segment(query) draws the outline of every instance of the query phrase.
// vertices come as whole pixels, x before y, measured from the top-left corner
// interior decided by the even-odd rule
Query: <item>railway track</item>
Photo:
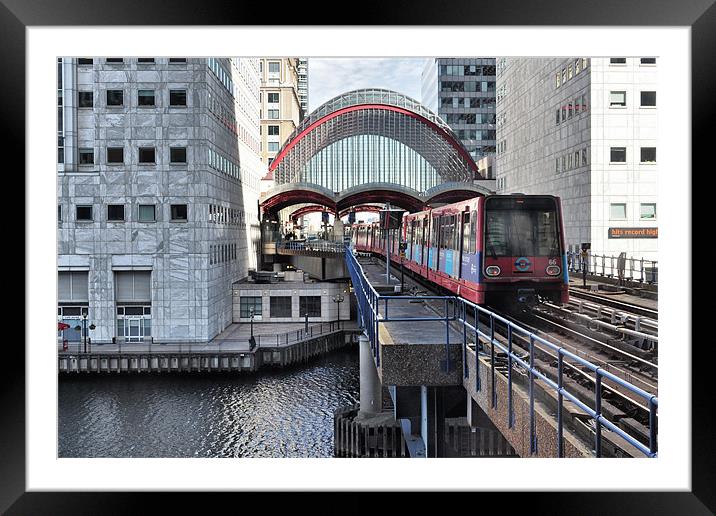
[[[612,308],[638,316],[646,317],[658,321],[658,310],[614,299],[601,295],[586,292],[570,287],[569,292],[570,298],[574,298],[588,300],[600,305]]]

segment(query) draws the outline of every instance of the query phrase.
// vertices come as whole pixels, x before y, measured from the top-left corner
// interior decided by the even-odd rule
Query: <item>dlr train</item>
[[[556,196],[511,194],[482,196],[432,209],[404,215],[399,229],[389,230],[382,228],[379,222],[368,224],[354,224],[351,230],[353,250],[386,255],[386,237],[390,243],[392,261],[403,265],[417,275],[455,294],[480,305],[510,305],[516,303],[534,303],[545,299],[560,305],[568,301],[568,273],[561,205],[560,199]]]

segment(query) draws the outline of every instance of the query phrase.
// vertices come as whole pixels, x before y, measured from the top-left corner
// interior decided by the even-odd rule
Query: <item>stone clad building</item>
[[[232,284],[247,276],[248,269],[257,265],[259,231],[257,205],[260,179],[266,172],[259,155],[259,59],[215,58],[66,58],[58,60],[58,153],[57,180],[58,202],[58,318],[74,327],[84,312],[96,329],[88,333],[95,343],[110,342],[115,338],[137,341],[152,338],[155,342],[208,341],[232,322]],[[80,333],[66,329],[65,338],[78,339]]]

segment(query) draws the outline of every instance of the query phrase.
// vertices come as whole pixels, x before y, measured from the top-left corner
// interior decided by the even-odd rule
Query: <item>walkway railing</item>
[[[339,254],[344,252],[344,244],[340,242],[319,241],[311,242],[298,242],[290,240],[281,240],[275,243],[277,251],[281,250],[315,252],[327,252]]]
[[[530,434],[531,452],[536,453],[537,449],[535,409],[535,380],[539,380],[555,391],[558,399],[557,418],[558,456],[564,457],[563,438],[564,418],[562,405],[565,399],[571,401],[595,421],[595,436],[594,447],[597,458],[602,456],[601,436],[603,427],[612,431],[648,457],[657,457],[657,418],[658,398],[563,348],[478,305],[454,296],[396,296],[379,294],[371,284],[351,248],[346,246],[345,257],[357,300],[359,326],[363,329],[369,338],[376,365],[381,366],[379,325],[389,322],[404,322],[435,321],[445,325],[446,331],[445,349],[447,370],[449,370],[449,350],[451,323],[456,322],[462,330],[463,378],[469,378],[467,362],[468,334],[474,335],[475,347],[475,378],[477,391],[482,390],[482,380],[479,374],[479,342],[489,346],[490,368],[490,379],[492,387],[492,408],[496,407],[497,400],[496,379],[496,351],[505,353],[507,361],[508,403],[508,428],[514,425],[512,366],[520,366],[526,370],[529,378]],[[602,399],[603,383],[605,379],[610,381],[645,401],[649,415],[649,442],[647,446],[606,418],[602,412]],[[444,314],[433,317],[389,317],[389,304],[401,301],[443,301]],[[581,401],[576,394],[564,386],[563,379],[565,368],[592,372],[594,387],[593,408]],[[557,355],[557,366],[556,379],[550,378],[535,366],[535,347],[537,343]],[[529,361],[522,357],[512,348],[516,337],[520,337],[529,342]],[[506,343],[496,339],[497,322],[507,330]],[[489,324],[479,324],[480,317],[487,318]]]
[[[658,261],[648,260],[641,258],[621,258],[618,256],[611,256],[595,254],[588,254],[586,262],[587,273],[589,274],[612,278],[619,278],[620,274],[625,280],[634,281],[642,283],[654,284],[658,284]],[[581,273],[584,269],[585,264],[579,252],[574,252],[568,251],[567,254],[569,271]]]

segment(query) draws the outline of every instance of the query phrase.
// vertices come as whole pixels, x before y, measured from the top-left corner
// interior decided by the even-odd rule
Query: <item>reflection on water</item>
[[[356,350],[342,350],[304,365],[280,371],[264,371],[251,375],[147,375],[125,376],[98,375],[88,376],[60,376],[58,389],[59,403],[59,457],[333,457],[333,409],[356,402],[359,395],[358,355]]]

